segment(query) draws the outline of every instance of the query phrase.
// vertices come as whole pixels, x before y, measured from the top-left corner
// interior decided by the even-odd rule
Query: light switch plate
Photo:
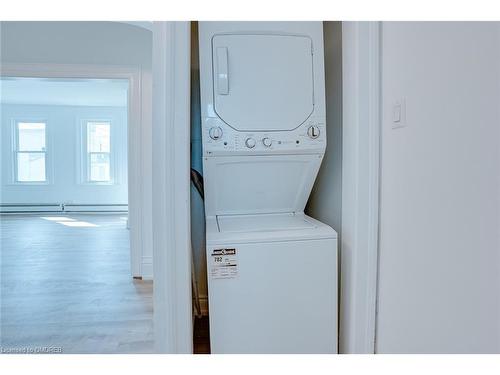
[[[401,128],[407,126],[406,109],[406,98],[399,98],[394,101],[392,105],[391,112],[391,124],[393,129]]]

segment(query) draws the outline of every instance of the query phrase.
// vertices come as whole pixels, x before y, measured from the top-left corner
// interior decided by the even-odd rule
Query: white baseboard
[[[143,280],[153,280],[153,257],[151,256],[143,256],[142,259],[141,269],[142,271],[142,275],[141,275]]]
[[[128,204],[74,204],[52,203],[47,204],[41,203],[2,203],[0,206],[0,213],[34,213],[41,212],[68,213],[72,212],[77,213],[97,212],[114,213],[112,212],[124,213],[128,212]]]
[[[26,213],[49,212],[62,212],[61,205],[57,204],[32,204],[34,205],[26,204],[0,204],[0,213]]]

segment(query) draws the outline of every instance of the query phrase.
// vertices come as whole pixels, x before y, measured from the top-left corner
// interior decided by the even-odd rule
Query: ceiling
[[[127,106],[128,86],[128,80],[122,79],[65,79],[2,77],[0,80],[0,102],[4,104],[59,105],[96,106]]]

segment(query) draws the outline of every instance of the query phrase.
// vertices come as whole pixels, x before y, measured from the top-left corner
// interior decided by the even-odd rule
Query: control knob
[[[307,132],[309,137],[313,139],[314,139],[318,138],[320,134],[320,131],[318,127],[319,126],[313,125],[309,127]]]
[[[217,140],[221,138],[223,133],[222,129],[219,127],[212,127],[211,129],[210,127],[209,134],[210,138],[214,140]]]
[[[262,142],[265,147],[271,147],[272,144],[272,140],[270,138],[266,137],[262,139]]]
[[[245,145],[249,148],[254,148],[256,144],[256,143],[255,139],[251,138],[247,138],[245,142]]]

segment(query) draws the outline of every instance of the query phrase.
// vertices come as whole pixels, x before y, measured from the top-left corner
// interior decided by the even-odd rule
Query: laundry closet
[[[196,280],[194,305],[197,314],[209,314],[211,353],[337,353],[338,336],[338,233],[340,229],[341,173],[341,25],[336,22],[200,22],[192,27],[192,121],[191,138],[193,187],[191,196],[192,239]]]

